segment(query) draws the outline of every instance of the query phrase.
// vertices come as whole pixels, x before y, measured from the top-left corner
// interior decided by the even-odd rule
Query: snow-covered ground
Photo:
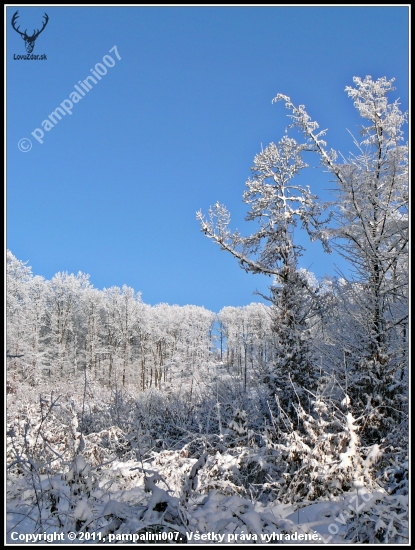
[[[139,423],[129,430],[114,426],[86,434],[79,433],[80,396],[72,395],[58,407],[50,408],[52,399],[34,403],[35,392],[19,399],[12,395],[10,411],[15,415],[9,420],[8,439],[7,516],[6,543],[11,544],[33,543],[74,544],[93,543],[98,544],[140,542],[210,544],[348,544],[356,542],[393,543],[405,544],[408,540],[408,497],[404,494],[389,495],[385,489],[365,486],[356,480],[350,490],[310,500],[289,495],[275,497],[278,484],[272,466],[276,449],[255,444],[244,432],[246,417],[240,409],[234,410],[220,436],[190,434],[186,444],[179,441],[175,449],[152,448],[154,441],[147,430],[138,429]],[[352,437],[347,450],[343,452],[342,461],[356,462],[350,451],[359,454]],[[379,448],[366,456],[366,465],[380,458]],[[151,400],[155,407],[158,394],[154,393]],[[89,403],[91,411],[97,404]]]

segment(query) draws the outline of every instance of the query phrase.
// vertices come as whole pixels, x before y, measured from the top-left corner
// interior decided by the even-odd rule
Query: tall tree
[[[298,225],[307,230],[312,239],[320,238],[324,241],[325,234],[322,230],[324,224],[320,221],[321,207],[317,197],[309,189],[292,181],[307,166],[302,157],[307,145],[298,144],[294,139],[285,136],[276,144],[272,143],[255,157],[251,177],[246,183],[247,188],[242,199],[251,207],[245,220],[258,222],[259,228],[252,235],[244,237],[237,231],[232,234],[229,229],[230,215],[225,206],[217,203],[211,208],[207,220],[199,210],[197,214],[203,232],[222,249],[230,252],[247,272],[258,273],[274,276],[274,283],[271,288],[271,297],[274,314],[274,330],[278,339],[276,360],[265,379],[272,391],[280,393],[286,409],[292,411],[292,399],[296,399],[295,394],[300,394],[303,386],[312,387],[315,383],[313,361],[308,339],[307,322],[313,308],[314,289],[308,285],[308,280],[298,268],[298,260],[304,249],[293,241],[294,230]]]
[[[83,293],[90,285],[89,276],[80,272],[76,275],[65,272],[58,272],[46,285],[46,298],[45,327],[42,341],[47,350],[44,367],[49,377],[56,379],[62,378],[74,373],[78,343],[78,336],[83,333],[82,303]]]
[[[28,350],[27,340],[29,332],[26,321],[26,315],[29,299],[27,290],[27,286],[33,277],[30,267],[27,267],[25,263],[19,260],[9,251],[7,251],[6,270],[6,292],[7,340],[8,374],[8,384],[14,375],[24,375],[24,364]]]
[[[336,151],[326,149],[326,143],[322,138],[326,132],[317,132],[318,124],[310,118],[303,105],[296,107],[288,97],[280,94],[274,99],[285,101],[286,106],[292,113],[293,126],[299,127],[306,136],[306,146],[319,155],[322,165],[336,178],[338,195],[334,212],[335,225],[331,230],[331,244],[350,262],[352,269],[351,280],[339,290],[338,294],[344,303],[343,310],[352,321],[354,338],[348,338],[347,361],[350,366],[353,384],[351,390],[358,406],[366,408],[368,437],[376,438],[390,428],[385,418],[394,415],[402,400],[405,382],[408,310],[408,146],[404,142],[403,126],[407,120],[407,114],[400,111],[398,99],[390,104],[387,96],[393,89],[393,80],[381,78],[375,81],[367,75],[364,80],[357,77],[353,78],[355,87],[347,86],[346,91],[352,99],[360,117],[369,121],[361,127],[362,140],[353,137],[356,153],[338,162]]]

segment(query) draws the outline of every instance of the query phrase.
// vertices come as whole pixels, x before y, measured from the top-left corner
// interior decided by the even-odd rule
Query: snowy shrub
[[[408,505],[408,497],[401,495],[395,495],[391,496],[380,493],[374,493],[371,497],[359,510],[354,512],[348,523],[347,528],[346,540],[351,543],[386,544],[407,544],[409,540]]]
[[[396,427],[396,429],[387,436],[381,445],[382,453],[381,457],[376,467],[376,477],[378,484],[391,495],[409,495],[409,425],[407,420]]]
[[[10,472],[22,473],[35,470],[42,474],[59,468],[63,459],[69,460],[73,458],[74,446],[74,427],[71,422],[71,412],[59,402],[59,397],[54,397],[52,393],[47,399],[40,396],[38,403],[23,403],[14,417],[9,416],[7,434],[7,450],[8,468]]]
[[[350,412],[342,412],[339,407],[320,397],[313,402],[313,415],[306,413],[300,404],[295,407],[298,418],[297,427],[295,427],[281,409],[280,425],[285,425],[285,429],[278,429],[276,442],[268,440],[268,445],[275,450],[277,479],[268,478],[266,487],[272,489],[278,498],[285,502],[294,502],[306,499],[311,501],[321,498],[332,498],[350,490],[357,485],[371,488],[374,484],[372,463],[365,463],[361,455],[360,443],[356,421]],[[348,407],[348,397],[343,402],[344,407]]]
[[[386,464],[382,461],[381,465],[382,467],[377,478],[378,483],[386,489],[392,495],[409,495],[409,482],[408,478],[409,472],[409,467],[407,450],[397,449],[392,448],[389,453],[384,453],[389,459]]]

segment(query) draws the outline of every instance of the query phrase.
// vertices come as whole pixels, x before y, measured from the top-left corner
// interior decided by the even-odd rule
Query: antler
[[[45,12],[44,16],[45,20],[43,24],[41,29],[35,31],[32,37],[32,39],[36,39],[42,31],[43,31],[47,24],[49,19],[48,15]]]
[[[11,22],[13,29],[21,35],[24,36],[26,33],[27,32],[23,33],[20,31],[19,30],[20,27],[18,27],[16,28],[15,24],[18,17],[18,9],[13,16]]]
[[[32,36],[27,35],[27,28],[24,33],[19,30],[20,26],[16,28],[16,22],[18,17],[19,17],[18,13],[18,9],[13,16],[11,21],[13,29],[26,39],[31,39],[29,40],[34,41],[44,29],[46,26],[48,22],[49,18],[47,14],[45,13],[44,15],[45,21],[44,21],[41,29],[39,30],[34,30],[34,32]]]

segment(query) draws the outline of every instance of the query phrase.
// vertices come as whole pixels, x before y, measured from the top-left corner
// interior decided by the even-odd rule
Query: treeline
[[[46,381],[77,379],[87,374],[90,379],[109,386],[116,383],[122,386],[133,384],[144,390],[181,377],[187,377],[213,359],[223,361],[230,372],[242,378],[246,387],[248,373],[272,359],[273,335],[269,308],[261,304],[252,304],[245,307],[225,307],[218,315],[202,307],[161,304],[152,306],[143,303],[140,293],[127,286],[98,290],[91,285],[88,274],[57,273],[51,280],[32,275],[31,268],[7,251],[7,343],[10,384],[14,377],[21,377],[33,385]]]
[[[180,361],[182,367],[193,366],[209,358],[212,330],[216,315],[202,307],[190,306],[179,307],[162,304],[152,307],[142,302],[140,293],[127,286],[98,290],[91,285],[88,275],[82,274],[57,273],[50,281],[38,276],[32,276],[31,269],[8,252],[7,265],[7,347],[10,360],[9,379],[15,373],[36,384],[45,379],[56,380],[80,377],[86,371],[90,378],[106,385],[116,383],[123,385],[134,383],[142,389],[159,386],[170,378],[176,361]]]

